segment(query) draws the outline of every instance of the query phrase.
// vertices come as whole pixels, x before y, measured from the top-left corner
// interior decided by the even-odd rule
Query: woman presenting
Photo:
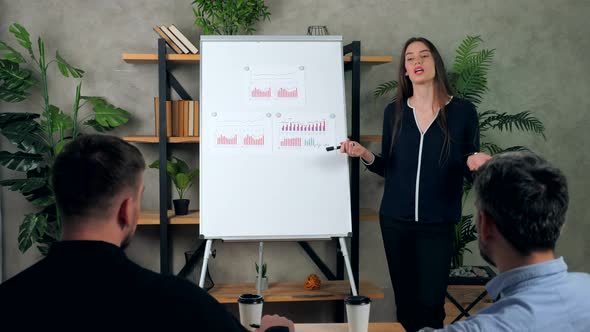
[[[442,327],[445,316],[444,300],[453,249],[454,224],[461,219],[461,202],[464,177],[470,178],[470,171],[474,171],[492,157],[479,151],[479,128],[478,115],[472,103],[452,96],[443,61],[435,46],[425,38],[411,38],[405,43],[400,60],[397,95],[396,101],[385,108],[383,127],[382,150],[380,155],[375,155],[357,142],[347,141],[341,143],[341,152],[353,157],[359,157],[369,170],[385,177],[384,192],[380,208],[380,224],[397,310],[397,318],[407,331],[415,331],[426,326],[436,328]]]

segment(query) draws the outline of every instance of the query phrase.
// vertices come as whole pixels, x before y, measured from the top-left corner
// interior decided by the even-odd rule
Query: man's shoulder
[[[590,275],[589,273],[581,272],[569,272],[568,274],[568,278],[573,282],[582,283],[580,284],[590,285]]]
[[[41,260],[33,265],[18,273],[8,279],[0,284],[0,294],[8,294],[15,291],[20,291],[20,288],[30,288],[31,285],[40,280],[38,279],[43,277],[45,261]]]

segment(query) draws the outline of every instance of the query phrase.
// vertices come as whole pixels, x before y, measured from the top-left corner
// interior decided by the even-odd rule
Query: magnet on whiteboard
[[[212,117],[216,117],[217,116],[217,112],[212,112],[211,115]]]
[[[333,112],[331,115],[330,113],[330,118],[334,119],[336,116]]]
[[[249,66],[245,66],[244,69],[245,71],[249,71],[250,67],[249,69]]]
[[[276,113],[276,117],[279,118],[281,117],[281,113]]]
[[[304,66],[299,66],[299,70],[304,70]]]
[[[272,115],[271,113],[267,113],[266,115],[269,119]]]

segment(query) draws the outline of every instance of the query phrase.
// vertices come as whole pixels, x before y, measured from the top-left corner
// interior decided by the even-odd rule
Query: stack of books
[[[199,136],[199,122],[198,101],[194,100],[166,100],[166,114],[167,136],[181,137],[194,136]],[[155,123],[155,135],[159,137],[159,97],[154,97]]]
[[[153,26],[153,30],[162,38],[166,41],[166,42],[176,53],[181,54],[197,54],[198,50],[196,46],[182,33],[180,31],[174,24],[169,26],[161,25],[160,26],[156,25]]]

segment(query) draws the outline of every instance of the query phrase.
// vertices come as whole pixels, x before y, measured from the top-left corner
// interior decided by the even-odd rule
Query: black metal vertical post
[[[351,206],[353,235],[351,241],[351,264],[354,278],[359,294],[361,294],[359,280],[359,243],[360,231],[359,227],[360,211],[359,193],[360,187],[360,163],[359,158],[353,158],[351,166]],[[361,46],[360,41],[352,41],[352,86],[351,115],[352,119],[351,130],[351,139],[358,142],[360,138],[360,66]]]
[[[160,229],[160,272],[163,274],[170,274],[171,272],[169,261],[170,261],[168,218],[168,198],[169,194],[168,187],[168,181],[166,172],[167,156],[168,158],[167,145],[166,103],[169,98],[169,88],[167,72],[166,51],[166,44],[164,39],[160,38],[158,41],[158,69],[159,121],[159,126],[158,130],[159,136],[159,195]]]

